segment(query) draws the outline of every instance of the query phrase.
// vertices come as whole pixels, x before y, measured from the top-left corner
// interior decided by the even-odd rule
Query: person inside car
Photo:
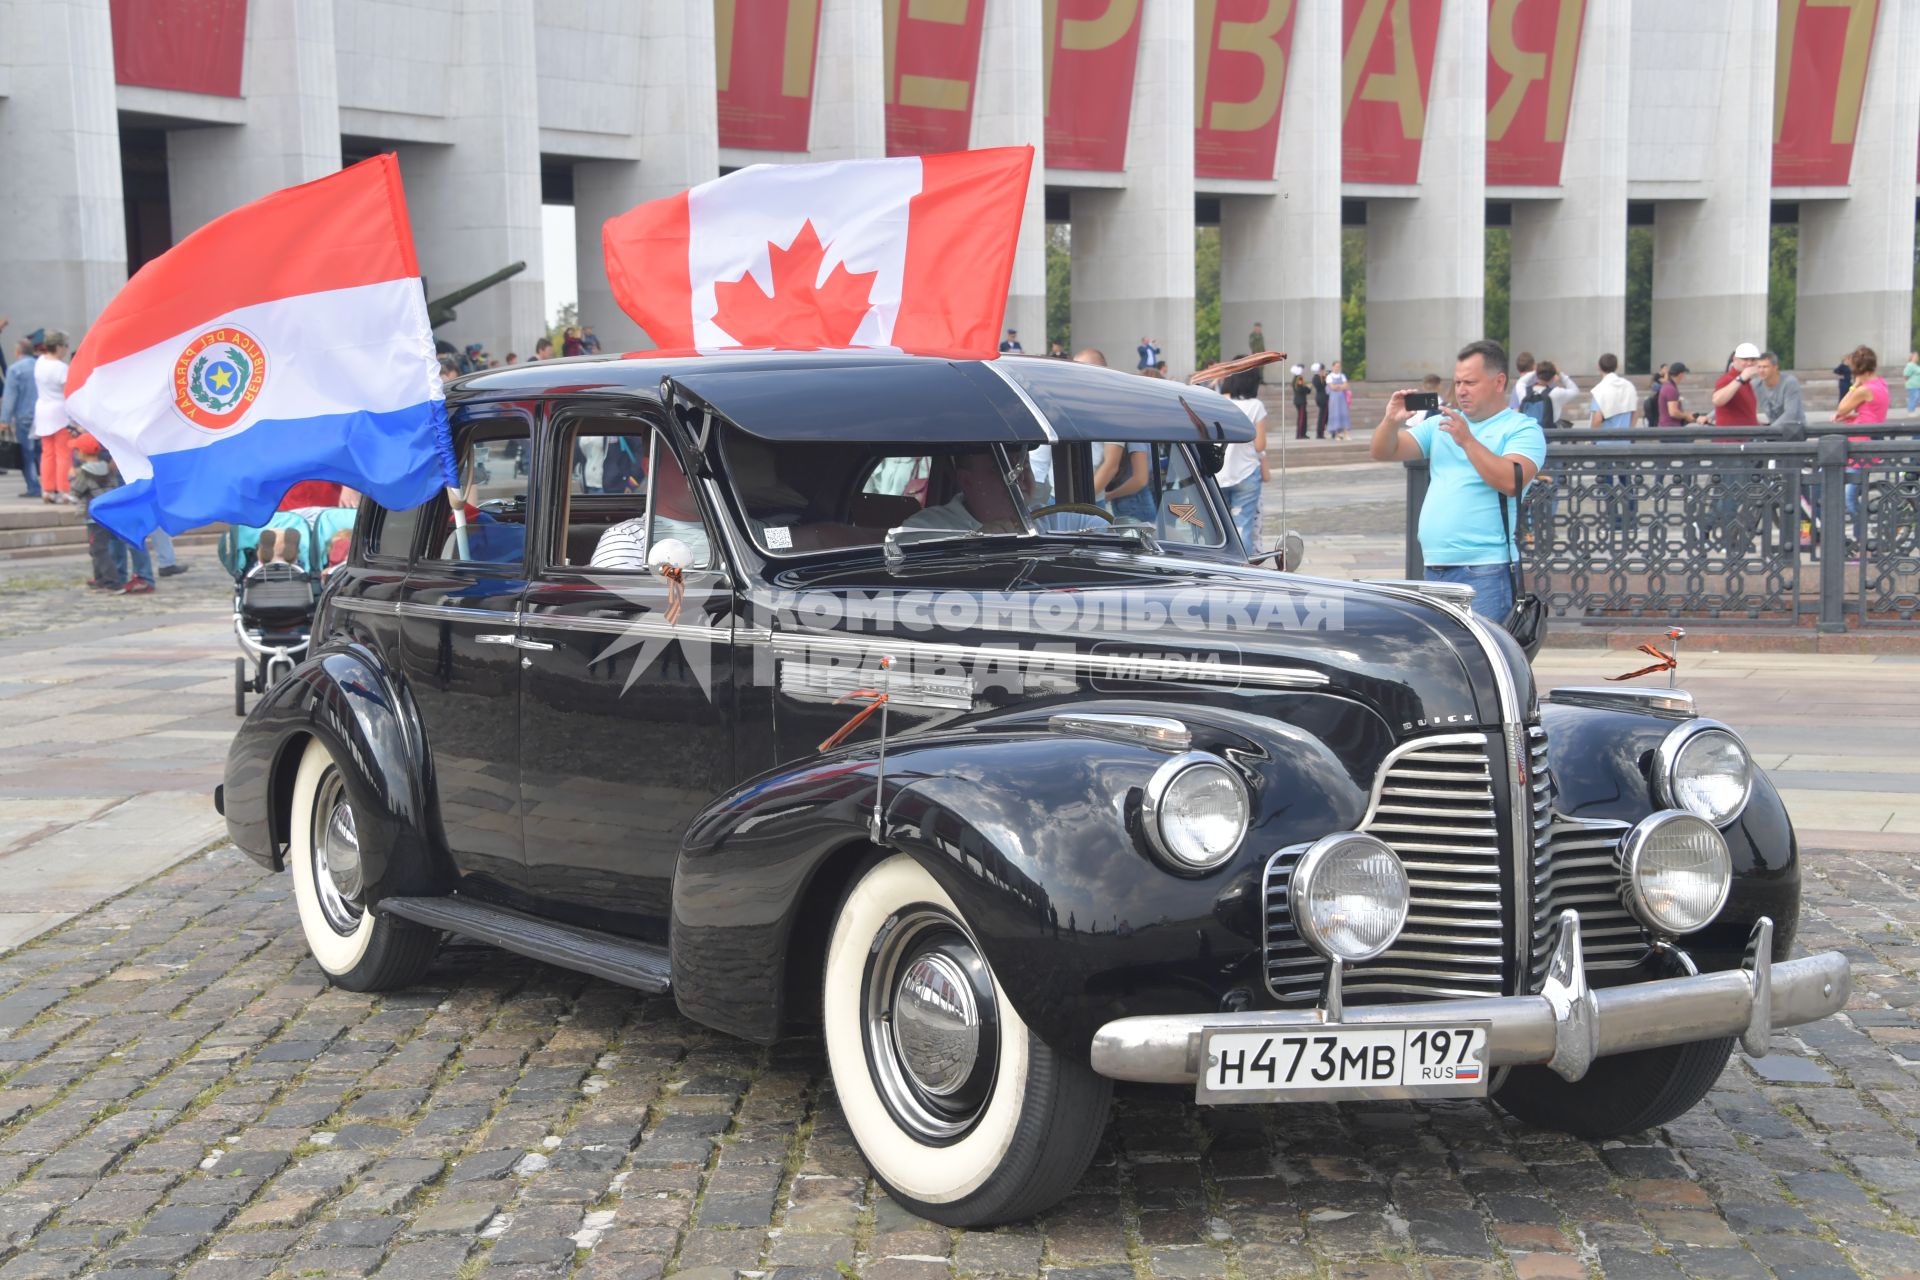
[[[704,566],[709,562],[710,548],[706,530],[683,470],[663,449],[655,480],[653,498],[656,526],[659,538],[678,538],[690,548],[695,566]],[[647,517],[645,513],[609,526],[599,539],[589,563],[592,568],[632,571],[648,569]],[[644,464],[636,461],[636,467],[644,476]]]
[[[944,460],[956,491],[948,502],[923,509],[902,522],[901,528],[1010,533],[1025,532],[1016,510],[1010,480],[1033,511],[1046,508],[1044,491],[1036,503],[1036,484],[1026,453],[1017,457],[1011,477],[1002,472],[997,456],[991,451],[974,451]],[[1038,517],[1034,523],[1042,532],[1070,532],[1109,527],[1105,519],[1085,512],[1057,511]]]

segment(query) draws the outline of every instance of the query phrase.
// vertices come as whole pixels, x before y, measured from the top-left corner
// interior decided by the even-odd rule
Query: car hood
[[[779,646],[809,646],[842,654],[891,655],[915,672],[934,662],[949,671],[972,656],[1004,666],[1012,649],[1053,676],[1042,691],[1069,694],[1068,672],[1085,688],[1177,696],[1183,686],[1274,695],[1313,690],[1359,701],[1376,711],[1396,735],[1502,722],[1495,663],[1512,679],[1522,708],[1533,704],[1524,658],[1476,635],[1455,611],[1404,587],[1343,582],[1176,557],[1100,549],[1010,554],[985,548],[922,548],[892,572],[869,562],[798,566],[779,574],[754,602]]]

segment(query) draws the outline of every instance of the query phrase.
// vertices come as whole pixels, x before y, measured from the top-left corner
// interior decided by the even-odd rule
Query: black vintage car
[[[1838,953],[1789,960],[1800,896],[1795,831],[1734,730],[1698,717],[1686,693],[1634,688],[1536,690],[1524,655],[1446,587],[1325,581],[1249,564],[1211,476],[1251,432],[1238,407],[1209,391],[1060,362],[833,354],[567,361],[478,374],[449,392],[464,493],[411,511],[363,506],[350,559],[322,599],[310,656],[256,706],[233,746],[220,799],[236,844],[291,878],[307,943],[332,981],[353,991],[403,987],[425,972],[442,932],[482,940],[674,999],[687,1017],[758,1042],[817,1024],[853,1135],[888,1193],[929,1219],[970,1226],[1032,1215],[1071,1189],[1096,1147],[1114,1079],[1181,1085],[1203,1104],[1489,1096],[1521,1119],[1591,1137],[1633,1132],[1676,1117],[1702,1098],[1738,1044],[1764,1054],[1771,1030],[1840,1010],[1850,978]]]

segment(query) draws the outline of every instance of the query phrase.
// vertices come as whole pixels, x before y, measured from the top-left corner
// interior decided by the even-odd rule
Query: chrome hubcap
[[[364,913],[357,901],[363,891],[364,878],[356,820],[337,770],[323,781],[314,811],[312,838],[313,878],[322,915],[334,932],[349,936],[359,927]]]
[[[894,1015],[891,1026],[895,1046],[910,1081],[936,1097],[949,1097],[963,1086],[974,1070],[978,1057],[980,1026],[976,998],[964,970],[952,956],[938,952],[921,954],[902,974],[894,996]]]
[[[997,1006],[990,972],[965,928],[941,909],[921,905],[890,917],[873,944],[864,981],[867,1054],[880,1097],[896,1121],[922,1142],[939,1145],[957,1141],[973,1128],[991,1095],[998,1058]]]

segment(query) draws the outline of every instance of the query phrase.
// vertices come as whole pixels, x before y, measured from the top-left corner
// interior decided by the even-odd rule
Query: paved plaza
[[[1527,1129],[1483,1103],[1379,1104],[1201,1111],[1176,1090],[1120,1089],[1106,1145],[1075,1195],[1041,1220],[988,1232],[949,1231],[912,1218],[869,1182],[835,1103],[817,1038],[761,1049],[690,1024],[662,1000],[476,945],[448,944],[420,988],[379,997],[330,989],[305,954],[285,877],[268,875],[228,846],[209,802],[233,728],[227,582],[201,549],[190,573],[137,600],[87,593],[77,559],[0,563],[0,1142],[0,1280],[45,1277],[557,1276],[912,1280],[997,1275],[1089,1280],[1154,1277],[1870,1277],[1920,1276],[1920,868],[1920,658],[1684,653],[1682,671],[1706,711],[1739,726],[1785,793],[1805,844],[1805,949],[1844,948],[1856,967],[1848,1014],[1775,1036],[1772,1057],[1733,1062],[1706,1103],[1668,1128],[1601,1145]],[[1293,476],[1289,522],[1309,533],[1318,572],[1390,575],[1398,571],[1398,469],[1355,466]],[[1536,664],[1544,685],[1593,682],[1636,665],[1628,652],[1550,647]]]

